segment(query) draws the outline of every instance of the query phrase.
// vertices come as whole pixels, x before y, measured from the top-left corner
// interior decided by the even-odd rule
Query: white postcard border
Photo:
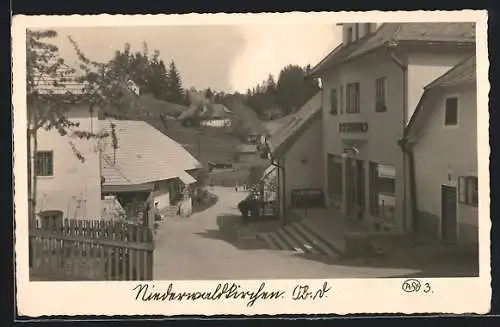
[[[490,283],[490,245],[489,148],[488,77],[487,28],[487,11],[466,11],[449,12],[443,11],[383,12],[378,11],[364,12],[258,14],[213,14],[161,15],[29,16],[14,16],[12,29],[13,47],[14,159],[15,243],[17,307],[19,314],[34,317],[44,315],[161,315],[268,314],[298,314],[403,313],[441,312],[452,313],[486,313],[490,307],[491,290]],[[194,25],[253,24],[317,24],[350,21],[370,22],[467,21],[476,22],[478,91],[478,156],[479,198],[480,278],[442,278],[420,279],[422,285],[429,284],[432,291],[408,293],[401,290],[404,279],[394,278],[380,279],[282,280],[206,281],[172,281],[172,288],[179,292],[206,291],[213,290],[218,283],[235,283],[243,289],[256,290],[265,282],[265,291],[285,290],[284,296],[277,300],[256,300],[252,306],[247,306],[248,300],[221,299],[173,301],[148,301],[136,300],[136,292],[133,288],[147,282],[29,282],[28,266],[27,187],[26,109],[25,86],[26,82],[25,51],[25,28],[30,27],[87,26],[148,25]],[[313,289],[320,289],[326,281],[331,288],[325,296],[319,299],[298,301],[291,298],[295,285],[308,285]],[[169,280],[146,283],[157,290],[166,290],[169,286]]]

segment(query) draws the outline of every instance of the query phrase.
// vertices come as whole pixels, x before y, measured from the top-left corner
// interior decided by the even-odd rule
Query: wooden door
[[[457,242],[457,227],[458,223],[457,218],[457,191],[456,187],[442,185],[441,190],[441,237],[444,242],[455,243]]]

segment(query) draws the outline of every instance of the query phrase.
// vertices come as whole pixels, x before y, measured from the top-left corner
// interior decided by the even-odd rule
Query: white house
[[[36,206],[35,210],[39,222],[43,220],[53,223],[60,223],[63,218],[76,219],[95,219],[100,217],[101,203],[98,138],[89,139],[76,137],[78,132],[85,132],[98,133],[98,107],[91,111],[88,103],[82,102],[78,104],[68,104],[66,118],[75,123],[79,123],[79,127],[69,128],[66,135],[61,135],[55,128],[48,130],[42,126],[37,132],[37,148],[35,155],[35,173],[37,182],[36,193]],[[82,84],[69,81],[55,85],[53,79],[45,78],[40,80],[37,87],[40,94],[50,93],[54,96],[64,96],[68,92],[74,95],[81,94]]]
[[[423,92],[426,85],[475,52],[475,23],[386,23],[382,24],[362,23],[342,24],[343,42],[311,70],[310,76],[321,78],[323,114],[323,154],[325,171],[323,188],[326,194],[326,206],[332,210],[331,219],[350,219],[370,228],[400,232],[412,230],[411,213],[404,205],[410,200],[410,187],[405,178],[408,163],[398,144]]]
[[[478,243],[478,181],[477,122],[476,63],[475,56],[471,56],[428,85],[425,89],[415,112],[407,127],[403,144],[409,162],[408,177],[412,185],[411,211],[416,232],[426,238],[448,242]]]
[[[221,104],[208,104],[203,106],[199,116],[200,124],[201,126],[210,127],[216,127],[220,128],[225,127],[231,127],[232,123],[232,111],[225,106]]]
[[[322,96],[320,91],[293,114],[293,118],[291,118],[272,135],[268,143],[272,161],[277,165],[278,195],[277,193],[278,211],[281,217],[286,222],[288,209],[297,205],[293,200],[294,194],[299,193],[304,190],[318,190],[322,194],[324,187],[323,133],[322,116]]]
[[[63,218],[78,219],[95,219],[100,218],[101,202],[98,140],[94,138],[88,140],[72,137],[72,132],[65,136],[61,136],[58,131],[54,130],[47,131],[42,129],[38,133],[38,147],[35,158],[35,171],[37,178],[37,192],[36,211],[40,217],[51,216],[57,216],[59,220]],[[98,121],[96,116],[90,116],[88,105],[83,104],[73,107],[68,113],[68,118],[80,124],[77,130],[82,131],[96,132],[98,128]],[[76,157],[75,151],[79,152],[84,158],[83,162]]]

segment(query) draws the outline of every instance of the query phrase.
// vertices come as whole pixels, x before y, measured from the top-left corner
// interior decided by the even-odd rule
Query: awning
[[[192,176],[185,172],[179,174],[179,178],[183,183],[187,185],[192,184],[196,182],[196,179],[192,177]]]

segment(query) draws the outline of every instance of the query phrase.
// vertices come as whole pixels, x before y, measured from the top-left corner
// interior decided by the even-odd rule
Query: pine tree
[[[156,49],[154,54],[150,61],[150,68],[151,74],[147,82],[147,87],[152,94],[156,99],[165,100],[167,99],[168,81],[166,68],[164,63],[159,57],[160,53]]]
[[[212,100],[214,96],[214,92],[210,89],[212,88],[207,88],[205,91],[205,98],[209,100]]]
[[[182,83],[180,74],[177,69],[174,61],[172,60],[170,64],[167,76],[168,80],[168,98],[167,96],[168,101],[178,104],[182,104],[184,99],[184,91],[182,87]]]
[[[266,82],[266,92],[270,93],[274,93],[276,90],[276,83],[273,75],[271,74],[270,73]]]

